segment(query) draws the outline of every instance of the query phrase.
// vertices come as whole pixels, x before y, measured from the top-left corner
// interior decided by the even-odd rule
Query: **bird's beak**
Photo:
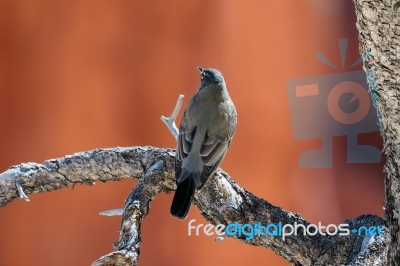
[[[203,73],[204,70],[205,69],[199,66],[197,67],[201,74],[202,73]]]

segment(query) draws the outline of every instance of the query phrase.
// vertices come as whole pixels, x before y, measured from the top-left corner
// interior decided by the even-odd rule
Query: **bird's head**
[[[225,83],[224,78],[221,72],[215,69],[211,68],[209,68],[205,69],[199,66],[197,67],[201,74],[201,86],[205,86],[211,84],[221,84]]]

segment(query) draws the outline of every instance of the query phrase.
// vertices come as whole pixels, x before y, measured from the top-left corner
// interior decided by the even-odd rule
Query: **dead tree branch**
[[[29,163],[15,166],[0,175],[0,204],[4,207],[8,203],[19,197],[17,182],[21,185],[27,195],[34,193],[51,191],[63,188],[73,184],[80,183],[91,185],[97,181],[112,181],[124,178],[137,178],[140,180],[127,199],[121,223],[121,235],[117,245],[117,250],[97,260],[93,265],[136,265],[139,255],[139,248],[141,236],[140,228],[141,222],[149,211],[149,203],[159,193],[164,192],[169,193],[175,189],[174,168],[174,150],[148,147],[131,147],[88,151],[61,158],[46,161],[42,164]],[[286,238],[267,236],[258,236],[248,241],[244,235],[234,238],[252,245],[268,247],[295,265],[340,265],[348,263],[352,265],[361,265],[353,262],[360,261],[367,259],[371,261],[381,261],[386,254],[387,234],[383,236],[374,238],[363,244],[364,237],[353,234],[346,236],[323,236],[318,234],[314,236],[291,236]],[[219,174],[214,175],[201,190],[196,193],[194,202],[208,221],[214,224],[225,224],[237,222],[241,224],[255,224],[259,222],[263,224],[275,223],[308,225],[309,223],[296,214],[286,211],[263,200],[246,191],[235,183],[229,175],[221,170]],[[346,221],[352,229],[361,226],[384,226],[385,222],[377,216],[365,215]]]
[[[233,237],[248,244],[269,248],[295,265],[385,265],[386,261],[392,265],[400,265],[400,227],[399,223],[400,203],[400,118],[399,67],[400,27],[398,11],[399,4],[395,1],[383,0],[354,0],[357,14],[357,26],[360,32],[360,49],[363,55],[364,67],[367,74],[371,95],[379,116],[387,162],[385,166],[386,178],[386,196],[385,200],[387,224],[383,219],[372,215],[365,215],[345,221],[350,229],[362,226],[384,226],[383,236],[368,237],[351,234],[346,236],[317,234],[313,236],[301,234],[284,238],[269,236],[256,236],[248,241],[244,235]],[[48,160],[41,164],[29,163],[15,166],[0,175],[0,208],[17,198],[28,199],[27,194],[51,191],[79,183],[91,185],[98,181],[106,182],[128,178],[136,178],[140,180],[127,199],[121,223],[121,233],[115,251],[97,260],[93,265],[137,265],[139,257],[141,236],[141,223],[149,211],[149,204],[159,192],[169,193],[175,189],[174,170],[174,150],[148,147],[134,147],[97,150],[79,153],[59,159]],[[275,224],[279,223],[309,225],[301,216],[285,210],[253,195],[236,184],[228,174],[221,171],[209,179],[205,186],[194,195],[194,203],[200,210],[205,219],[214,224],[227,224],[236,222],[240,224]],[[174,111],[170,119],[162,118],[169,128],[173,127],[177,112]],[[170,130],[176,137],[177,131]]]
[[[174,150],[148,147],[134,147],[97,150],[79,153],[59,159],[49,160],[41,164],[31,163],[15,166],[0,175],[0,206],[4,206],[11,201],[19,197],[25,198],[27,194],[50,191],[66,187],[72,184],[80,183],[92,185],[97,181],[108,181],[119,180],[126,177],[140,179],[126,201],[121,223],[120,238],[115,246],[117,250],[106,255],[95,261],[92,265],[137,265],[140,252],[141,230],[141,223],[149,211],[149,205],[156,195],[162,192],[169,193],[175,189],[174,168]],[[347,236],[317,234],[313,236],[301,234],[284,238],[278,236],[258,235],[251,239],[244,235],[237,235],[233,237],[248,244],[269,248],[295,265],[358,265],[362,263],[382,261],[385,256],[387,248],[387,230],[384,222],[381,218],[371,215],[365,215],[346,221],[351,229],[363,226],[381,226],[385,228],[383,236],[367,237],[351,234]],[[285,224],[310,225],[299,215],[285,210],[253,195],[236,184],[228,174],[220,170],[205,185],[201,190],[196,192],[194,198],[194,204],[201,210],[203,217],[214,225],[221,224],[227,225],[231,223],[248,224]],[[170,129],[176,127],[174,121],[179,111],[181,96],[171,118],[163,118]]]

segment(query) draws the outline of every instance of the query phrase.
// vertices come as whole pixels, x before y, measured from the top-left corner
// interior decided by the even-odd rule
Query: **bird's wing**
[[[230,144],[231,139],[223,139],[216,136],[210,136],[207,131],[200,151],[202,159],[204,164],[203,171],[201,177],[201,181],[203,186],[207,179],[217,169],[224,157]]]
[[[181,123],[179,131],[177,146],[175,160],[175,169],[176,177],[180,177],[182,162],[188,155],[192,147],[194,138],[196,131],[196,127],[194,127],[190,129],[186,129],[183,125],[185,123]]]

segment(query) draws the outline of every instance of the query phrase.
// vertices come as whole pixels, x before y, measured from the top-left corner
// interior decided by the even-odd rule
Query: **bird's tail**
[[[177,188],[173,199],[170,211],[171,214],[181,219],[185,219],[189,211],[191,203],[194,193],[195,184],[192,176],[188,176],[187,178],[180,183],[177,184]]]

